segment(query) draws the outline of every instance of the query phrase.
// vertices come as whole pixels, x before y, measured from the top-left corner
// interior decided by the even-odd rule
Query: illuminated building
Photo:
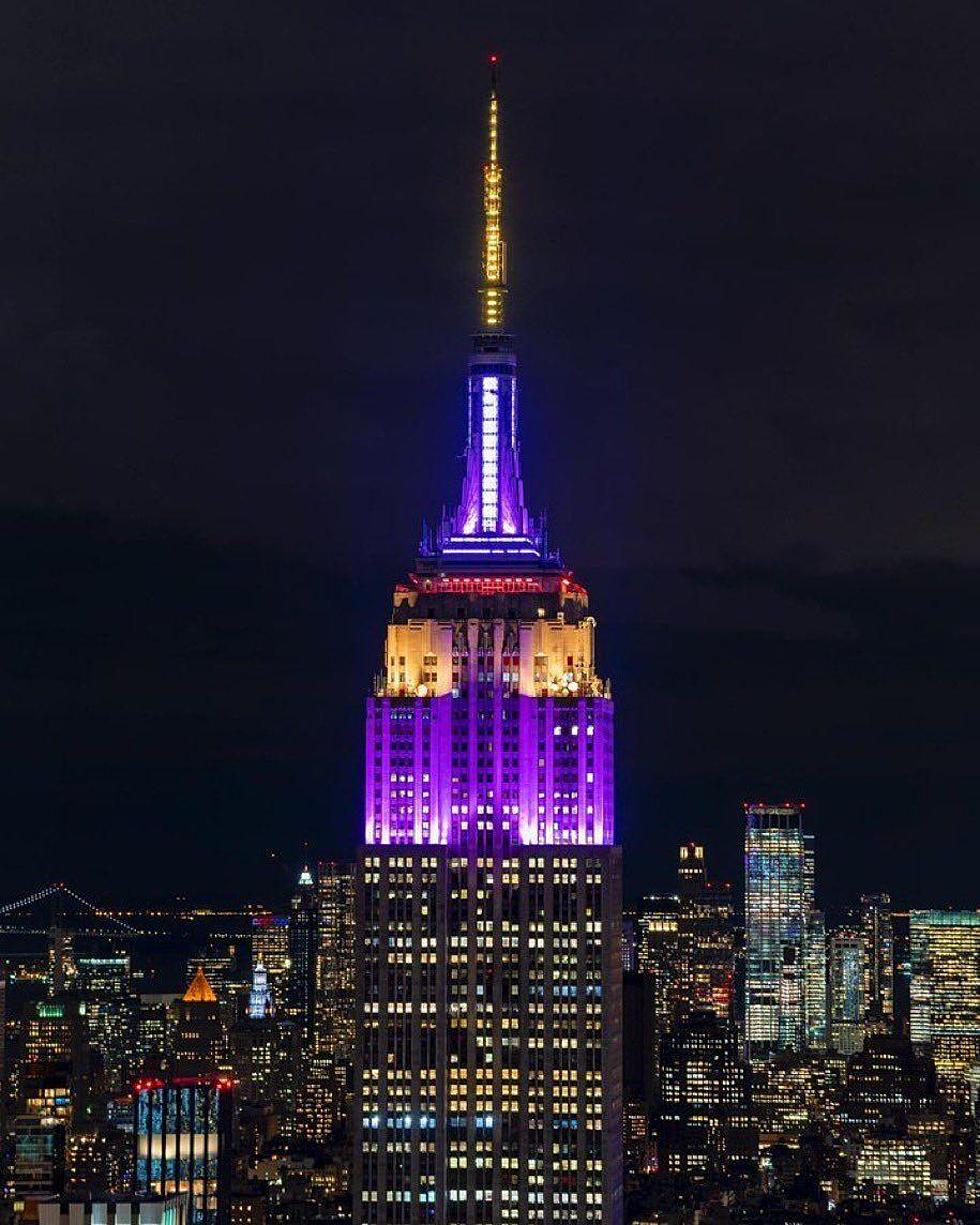
[[[872,1020],[890,1020],[895,1016],[894,997],[894,940],[890,897],[886,894],[874,894],[861,897],[860,924],[863,946],[863,992],[866,1017]]]
[[[233,1086],[228,1078],[204,1074],[172,1077],[143,1077],[134,1086],[136,1101],[131,1193],[135,1197],[157,1194],[163,1196],[187,1194],[191,1203],[191,1221],[206,1225],[229,1225],[232,1166]]]
[[[734,1025],[710,1011],[693,1013],[670,1028],[662,1040],[659,1064],[659,1116],[657,1122],[658,1167],[665,1172],[701,1182],[735,1175],[739,1170],[748,1176],[754,1168],[758,1153],[758,1137],[750,1104],[749,1069],[742,1056],[740,1038]]]
[[[175,1068],[182,1073],[216,1072],[223,1062],[225,1042],[218,1000],[207,979],[202,968],[198,967],[194,978],[177,1006],[177,1020],[174,1028],[172,1056]]]
[[[822,914],[814,910],[814,881],[812,836],[803,832],[803,804],[790,802],[780,804],[750,803],[745,804],[745,923],[746,927],[745,1034],[750,1059],[764,1059],[778,1050],[796,1051],[826,1045],[825,951]]]
[[[162,1067],[169,1059],[172,1051],[176,1014],[176,1005],[181,996],[171,993],[139,993],[137,1005],[137,1065],[141,1070]]]
[[[980,911],[914,910],[910,914],[911,975],[911,1037],[914,1042],[931,1046],[941,1086],[954,1095],[964,1092],[972,1069],[980,1063]]]
[[[795,1144],[800,1134],[813,1123],[830,1123],[839,1107],[845,1082],[846,1060],[837,1054],[820,1051],[803,1053],[783,1052],[753,1066],[752,1095],[753,1108],[760,1127],[760,1140],[766,1147],[778,1142]]]
[[[416,570],[395,591],[381,674],[367,708],[365,842],[359,861],[357,944],[360,1028],[356,1058],[354,1211],[357,1222],[619,1222],[622,1218],[620,855],[613,843],[612,700],[595,667],[595,627],[586,592],[546,544],[543,524],[526,510],[519,461],[516,358],[512,338],[503,331],[504,278],[497,143],[498,100],[491,95],[482,322],[469,363],[465,473],[460,501],[434,534],[424,529]]]
[[[17,1069],[17,1099],[21,1109],[46,1124],[61,1123],[70,1124],[74,1118],[84,1117],[100,1086],[85,1023],[86,1004],[71,995],[60,998],[35,1001],[28,1005],[21,1020],[22,1056]]]
[[[730,1020],[732,1016],[734,961],[733,900],[729,883],[709,881],[706,875],[704,849],[700,844],[688,843],[679,849],[678,884],[676,990],[673,1011],[675,1016],[682,1017],[693,1011],[711,1010],[722,1020]]]
[[[288,937],[289,917],[285,915],[261,914],[251,918],[252,952],[252,967],[261,962],[266,970],[273,1003],[279,1006],[285,1006],[285,986],[289,963],[289,941]]]
[[[68,1195],[94,1197],[121,1193],[127,1189],[131,1152],[131,1141],[123,1131],[115,1127],[90,1125],[72,1128],[65,1140],[65,1190]]]
[[[854,927],[839,927],[831,934],[828,944],[828,969],[830,1044],[832,1048],[847,1056],[861,1050],[864,1038],[864,943],[861,931]]]
[[[225,937],[215,936],[208,940],[205,950],[190,958],[187,964],[187,978],[191,981],[198,970],[202,971],[219,1003],[223,1020],[228,1024],[235,1016],[243,998],[247,1000],[251,982],[250,967],[245,979],[238,965],[238,945]]]
[[[101,1057],[107,1085],[110,1090],[120,1091],[130,1083],[137,1064],[137,1002],[132,990],[130,956],[120,952],[110,956],[78,955],[75,960],[76,970],[73,990],[84,1000],[86,1025],[90,1043]]]
[[[229,1038],[238,1099],[243,1102],[272,1106],[281,1131],[291,1133],[297,1098],[297,1080],[300,1066],[298,1033],[292,1022],[267,1013],[257,1017],[249,1015],[233,1026]]]
[[[288,929],[289,962],[286,977],[286,1015],[296,1024],[304,1051],[312,1047],[316,1015],[317,975],[319,947],[316,885],[308,868],[304,867],[300,875],[292,898]]]
[[[265,966],[259,961],[253,968],[253,983],[249,999],[248,1015],[250,1019],[257,1020],[262,1019],[271,1014],[271,1006],[267,972]]]
[[[804,970],[804,996],[805,1042],[808,1049],[822,1050],[827,1044],[827,1023],[828,1009],[825,917],[822,911],[811,908],[808,912],[805,927]]]
[[[320,1053],[336,1059],[349,1060],[353,1049],[354,1023],[354,872],[353,864],[329,861],[318,864],[317,893],[319,948],[319,1001],[317,1015],[317,1048]]]
[[[886,1127],[893,1128],[903,1126],[910,1115],[928,1112],[936,1107],[935,1069],[930,1058],[914,1048],[910,1041],[879,1034],[868,1034],[863,1049],[848,1059],[846,1087],[840,1113],[841,1120],[863,1132]]]
[[[623,1108],[624,1142],[624,1164],[627,1172],[632,1174],[649,1173],[655,1166],[647,1108],[642,1102],[625,1097]]]
[[[314,1049],[302,1059],[302,1077],[297,1092],[297,1108],[296,1131],[298,1135],[322,1144],[328,1142],[335,1129],[343,1123],[348,1097],[348,1066]]]
[[[645,1017],[648,1025],[649,1061],[650,1074],[655,1084],[661,1037],[666,1031],[677,1011],[679,971],[679,921],[680,901],[676,895],[649,895],[642,899],[638,913],[639,938],[637,959],[639,970],[644,979]]]
[[[932,1179],[927,1148],[921,1141],[907,1138],[874,1136],[867,1138],[863,1143],[857,1159],[856,1181],[860,1188],[871,1188],[889,1197],[919,1196],[924,1198],[932,1194]]]
[[[232,1191],[230,1217],[230,1225],[265,1225],[268,1218],[268,1190],[265,1184],[259,1181],[255,1181],[235,1186]]]

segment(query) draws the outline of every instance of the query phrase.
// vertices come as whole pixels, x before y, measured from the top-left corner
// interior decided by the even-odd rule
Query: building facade
[[[730,884],[707,879],[704,845],[690,843],[680,846],[678,864],[677,973],[674,1015],[681,1018],[694,1011],[710,1010],[723,1021],[732,1020],[734,987],[734,903]]]
[[[803,803],[787,802],[777,804],[745,803],[745,1037],[750,1059],[763,1059],[776,1052],[820,1048],[826,1044],[826,958],[823,915],[814,909],[814,860],[812,836],[803,831]]]
[[[910,913],[911,976],[911,1039],[917,1044],[931,1048],[940,1085],[953,1095],[966,1093],[971,1077],[980,1067],[980,911],[915,910]]]
[[[828,943],[828,977],[829,1043],[832,1048],[848,1056],[862,1049],[864,1037],[864,944],[860,930],[850,925],[842,925],[831,933]]]
[[[543,522],[528,514],[520,471],[516,355],[504,327],[505,257],[502,235],[497,91],[489,101],[489,150],[484,172],[485,219],[482,330],[475,338],[468,374],[466,465],[460,503],[421,544],[415,570],[396,588],[381,672],[367,706],[365,844],[357,865],[358,1034],[356,1044],[354,1217],[357,1222],[619,1222],[622,1217],[620,854],[613,841],[613,701],[595,663],[595,627],[586,592],[547,545]]]
[[[751,1109],[749,1068],[743,1057],[739,1033],[733,1024],[712,1011],[693,1012],[673,1026],[662,1040],[659,1068],[657,1147],[659,1167],[665,1172],[696,1181],[734,1179],[752,1176],[758,1156],[758,1134]]]
[[[232,1169],[233,1087],[230,1078],[205,1075],[171,1077],[144,1077],[134,1084],[135,1112],[131,1173],[133,1197],[188,1195],[190,1204],[190,1221],[199,1225],[229,1225]]]
[[[288,931],[288,965],[286,977],[286,1014],[296,1024],[303,1052],[312,1051],[316,1024],[318,960],[319,956],[318,912],[315,881],[308,867],[304,867],[299,876],[291,901]]]
[[[863,989],[865,1014],[869,1021],[892,1022],[895,1014],[894,985],[894,970],[895,950],[890,897],[886,893],[861,896],[860,911],[860,924],[863,947]]]

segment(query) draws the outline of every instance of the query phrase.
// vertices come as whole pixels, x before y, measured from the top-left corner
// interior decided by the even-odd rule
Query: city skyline
[[[135,2],[123,15],[77,13],[65,26],[17,20],[9,209],[20,234],[0,336],[14,391],[0,536],[10,553],[0,638],[12,647],[0,711],[13,715],[2,770],[9,830],[0,861],[0,1225],[728,1225],[788,1221],[980,1221],[980,797],[972,680],[980,665],[972,597],[980,591],[971,323],[980,305],[970,266],[976,111],[968,109],[972,17],[946,28],[901,5],[888,21],[842,5],[781,6],[751,22],[715,0],[603,15],[499,6],[489,44],[482,17],[449,6],[434,59],[417,18],[298,5],[275,19],[211,6],[197,18]]]

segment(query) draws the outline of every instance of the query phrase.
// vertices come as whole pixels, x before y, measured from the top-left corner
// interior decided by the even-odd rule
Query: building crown
[[[467,434],[464,475],[460,500],[455,509],[444,513],[434,539],[425,525],[420,546],[420,563],[437,564],[440,569],[477,567],[509,570],[561,565],[559,556],[548,552],[545,519],[532,516],[525,505],[518,431],[517,363],[512,337],[504,331],[504,299],[506,292],[506,244],[503,238],[502,213],[503,172],[499,156],[499,124],[498,57],[491,54],[487,157],[483,169],[483,231],[480,293],[482,330],[475,335],[469,364]]]
[[[204,973],[203,967],[198,966],[195,974],[183,997],[183,1001],[189,1003],[217,1003],[217,998]]]

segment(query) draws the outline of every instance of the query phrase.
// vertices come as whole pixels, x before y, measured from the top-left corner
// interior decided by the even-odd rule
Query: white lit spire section
[[[495,375],[484,375],[482,379],[482,413],[481,436],[482,447],[481,468],[481,529],[485,532],[496,532],[499,518],[499,378]]]

